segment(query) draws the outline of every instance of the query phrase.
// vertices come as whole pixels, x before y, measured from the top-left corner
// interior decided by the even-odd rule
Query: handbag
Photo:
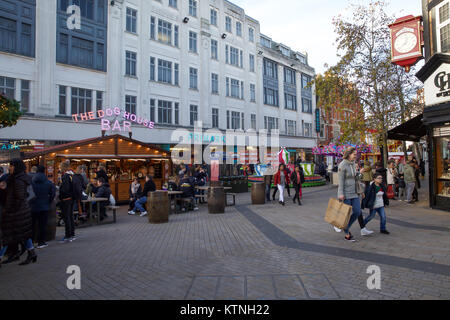
[[[345,229],[348,225],[350,218],[352,210],[352,206],[346,204],[334,198],[330,198],[328,206],[324,220],[327,222],[340,229]]]
[[[365,193],[365,187],[366,187],[365,183],[361,181],[357,178],[355,178],[356,192],[359,196],[360,195]]]

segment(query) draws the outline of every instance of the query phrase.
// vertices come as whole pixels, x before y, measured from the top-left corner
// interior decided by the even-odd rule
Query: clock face
[[[395,50],[399,52],[400,53],[407,53],[414,49],[416,47],[417,43],[417,38],[415,34],[410,32],[405,32],[396,38],[394,44]]]

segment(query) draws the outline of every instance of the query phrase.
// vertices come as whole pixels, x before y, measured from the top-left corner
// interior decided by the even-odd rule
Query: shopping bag
[[[390,184],[387,189],[387,195],[388,199],[392,199],[395,198],[395,194],[393,188],[392,184],[391,186]]]
[[[334,198],[330,198],[328,206],[325,217],[325,221],[340,229],[345,229],[348,225],[350,218],[352,210],[352,206],[346,204]]]

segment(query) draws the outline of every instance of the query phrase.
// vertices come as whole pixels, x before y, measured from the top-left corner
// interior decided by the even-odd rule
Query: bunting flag
[[[288,162],[289,156],[289,152],[283,147],[278,154],[279,163],[282,164],[287,164]]]

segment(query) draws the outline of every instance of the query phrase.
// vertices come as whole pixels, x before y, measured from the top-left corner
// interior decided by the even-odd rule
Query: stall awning
[[[392,140],[409,141],[413,141],[418,142],[421,138],[427,134],[427,129],[422,120],[424,115],[422,114],[388,131],[388,139]]]

